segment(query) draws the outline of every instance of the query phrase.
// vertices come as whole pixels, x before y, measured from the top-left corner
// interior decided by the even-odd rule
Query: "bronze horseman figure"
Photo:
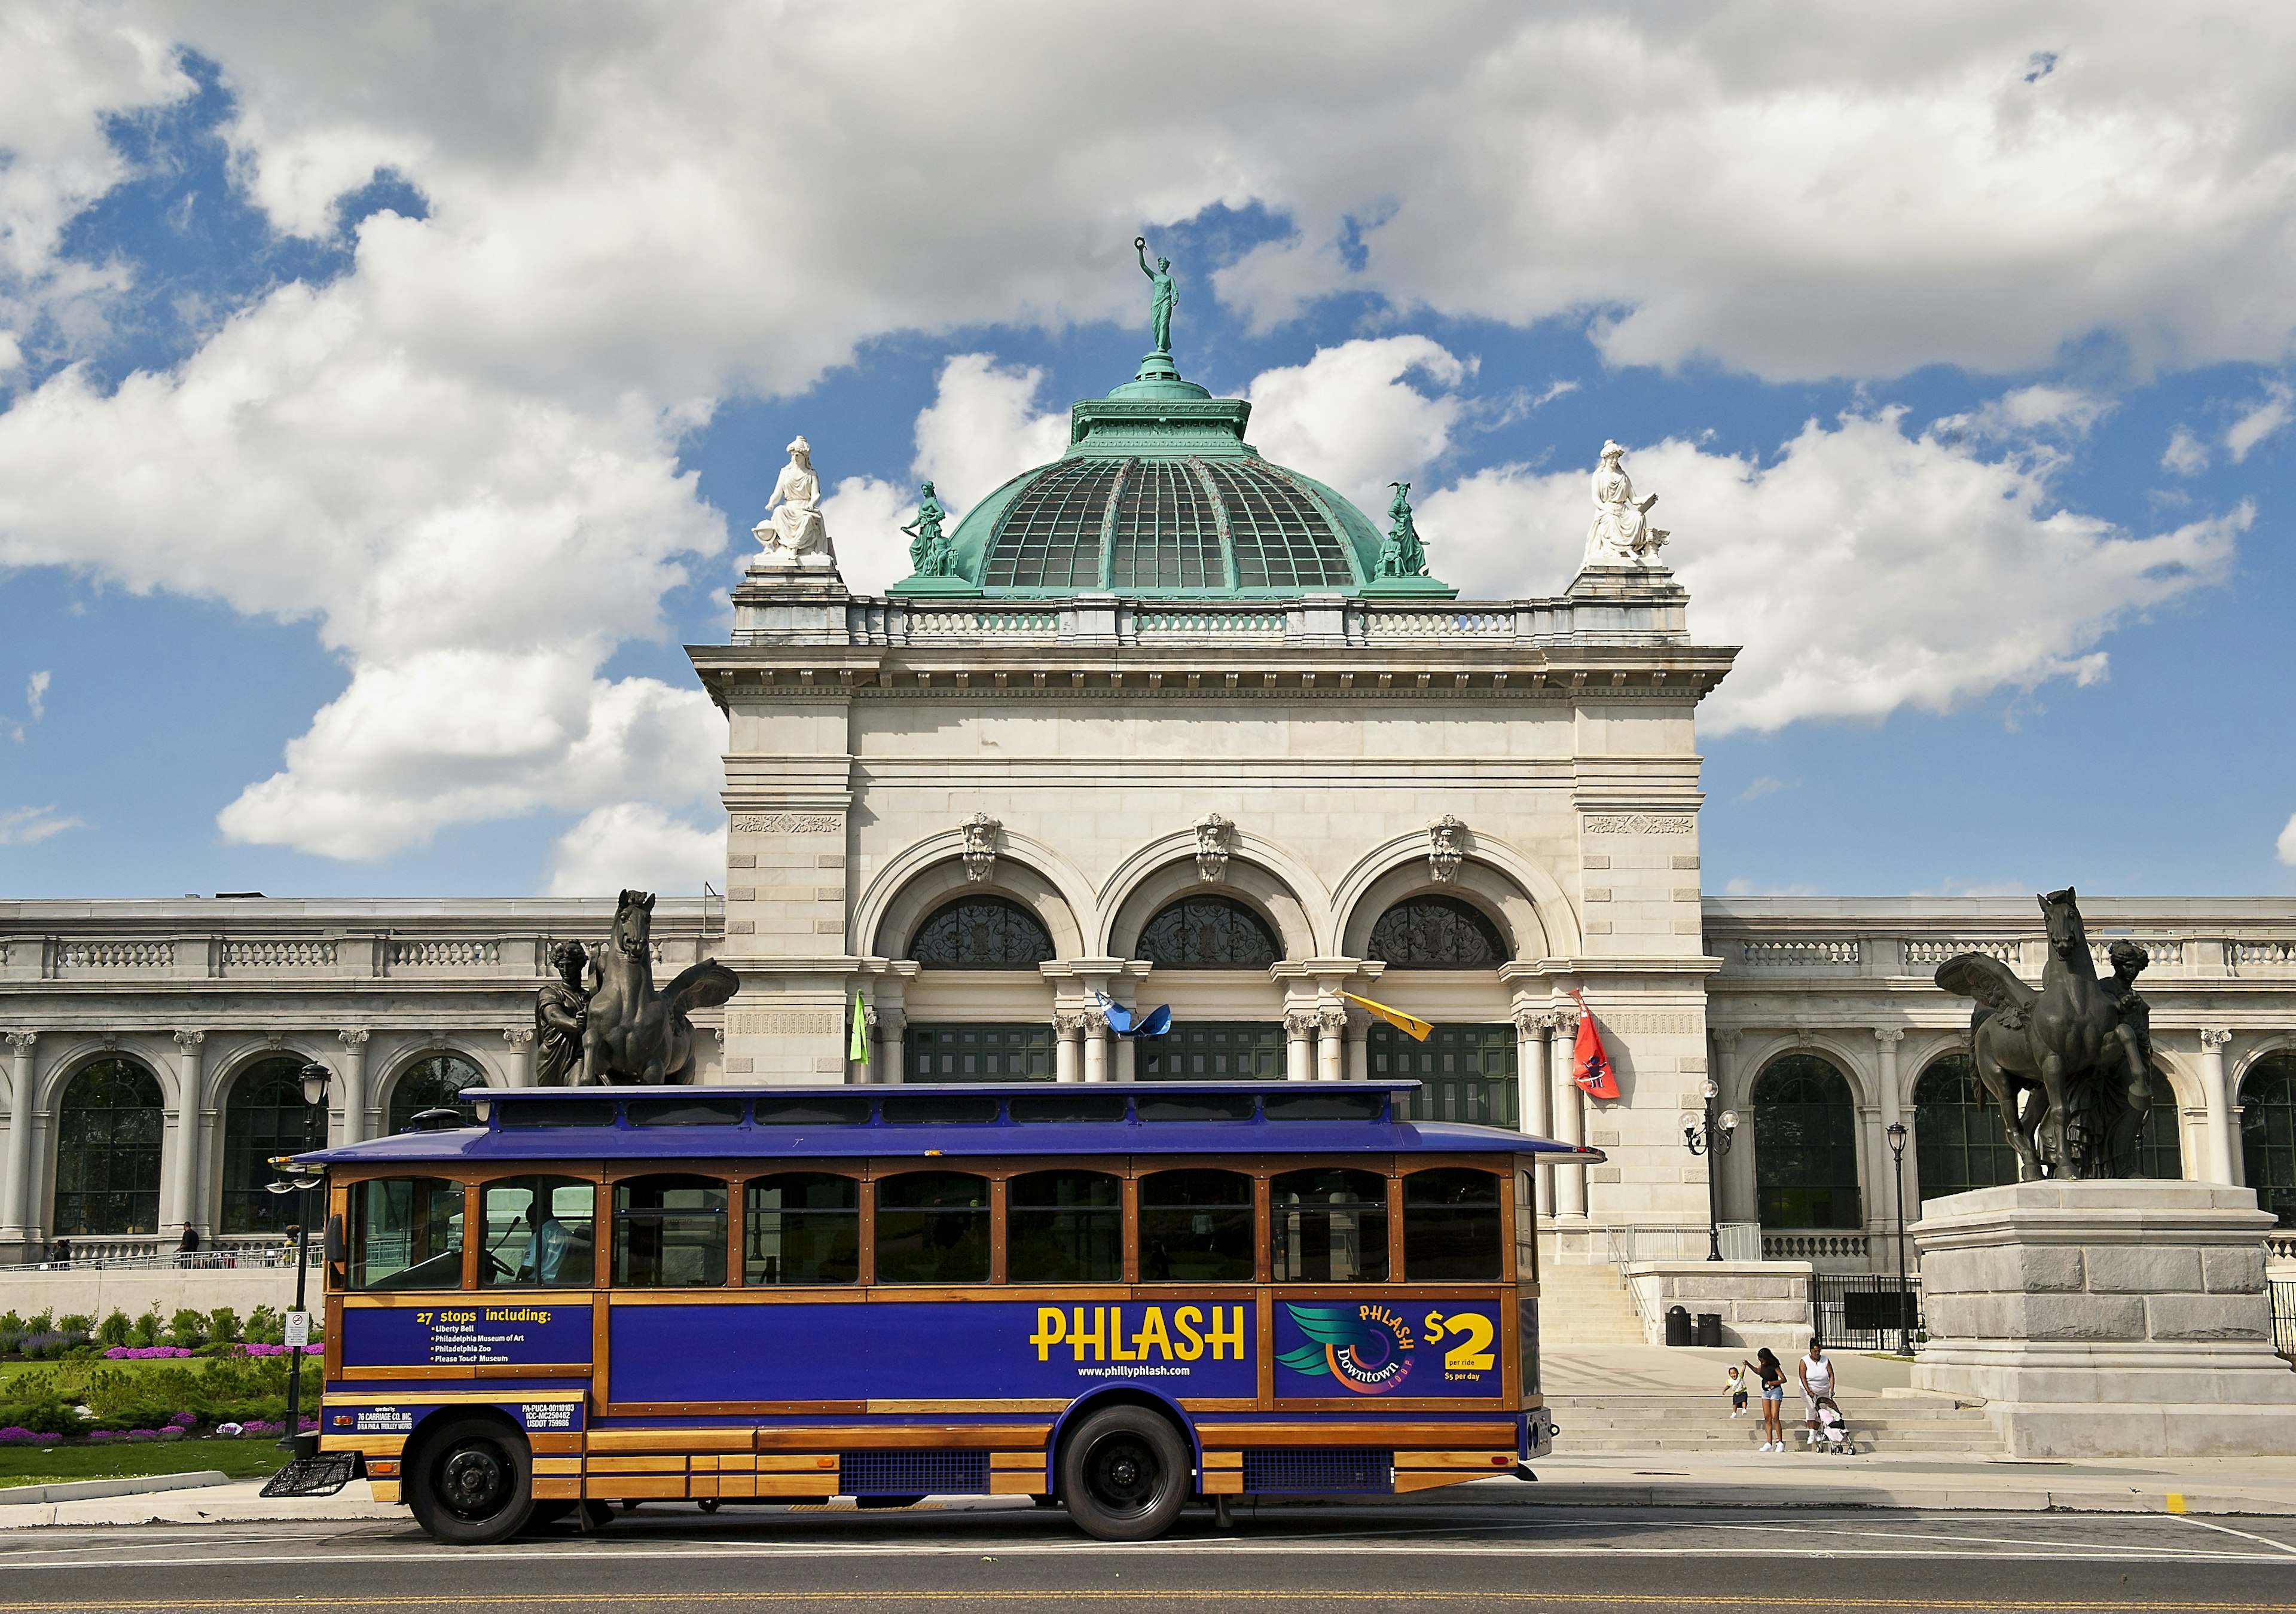
[[[650,934],[653,894],[627,889],[620,893],[610,941],[593,954],[577,942],[561,943],[550,954],[560,978],[545,984],[537,996],[537,1024],[539,1039],[538,1085],[678,1084],[693,1080],[694,1030],[688,1012],[723,1004],[739,991],[738,976],[711,958],[682,971],[663,992],[654,989]]]
[[[537,1081],[539,1086],[565,1086],[581,1057],[581,1044],[588,1012],[588,997],[582,980],[588,962],[586,950],[579,940],[561,941],[551,949],[548,961],[558,976],[539,988],[536,1009],[536,1028],[537,1036]]]
[[[2109,982],[2098,979],[2072,888],[2039,897],[2050,946],[2040,990],[2026,986],[2005,963],[1981,953],[1959,954],[1937,968],[1934,980],[1947,992],[1977,1000],[1969,1034],[1972,1061],[2002,1114],[2007,1137],[2019,1154],[2021,1181],[2052,1176],[2111,1177],[2135,1175],[2137,1137],[2151,1105],[2157,1064],[2151,1052],[2148,1008],[2134,990],[2134,979],[2148,961],[2141,946],[2120,941],[2111,951],[2116,973]]]

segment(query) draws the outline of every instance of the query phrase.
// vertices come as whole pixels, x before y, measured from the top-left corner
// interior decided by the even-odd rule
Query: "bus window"
[[[1123,1094],[1086,1094],[1051,1093],[1015,1095],[1007,1101],[1007,1113],[1013,1123],[1100,1123],[1120,1124],[1126,1119],[1128,1099]]]
[[[1270,1183],[1275,1281],[1308,1282],[1385,1282],[1388,1273],[1386,1178],[1372,1172],[1322,1167],[1278,1175]]]
[[[743,1102],[738,1099],[680,1097],[665,1099],[633,1099],[625,1102],[625,1112],[632,1127],[738,1126],[742,1119]]]
[[[615,1223],[612,1282],[619,1287],[706,1287],[724,1285],[726,1278],[726,1184],[710,1177],[663,1175],[626,1180],[615,1184]]]
[[[1139,1240],[1143,1282],[1225,1282],[1251,1281],[1255,1275],[1252,1180],[1240,1174],[1211,1169],[1181,1169],[1148,1175],[1140,1180]]]
[[[1503,1277],[1504,1230],[1501,1225],[1500,1179],[1493,1174],[1475,1169],[1446,1167],[1418,1171],[1404,1178],[1405,1280],[1413,1282],[1453,1281],[1496,1282]]]
[[[1253,1094],[1214,1094],[1193,1092],[1166,1095],[1144,1090],[1135,1098],[1135,1114],[1142,1122],[1228,1121],[1250,1121],[1257,1112],[1258,1100]]]
[[[750,1286],[855,1283],[859,1278],[859,1183],[852,1177],[824,1173],[788,1173],[750,1181],[745,1190],[743,1282]]]
[[[990,1277],[989,1187],[987,1178],[955,1172],[919,1171],[882,1178],[876,1183],[875,1280],[879,1284],[980,1284]]]
[[[1007,1277],[1013,1283],[1112,1282],[1122,1280],[1122,1217],[1120,1180],[1112,1175],[1086,1171],[1043,1171],[1014,1176],[1010,1183],[1007,1223]]]
[[[483,1241],[477,1278],[481,1288],[523,1284],[589,1288],[594,1281],[595,1184],[586,1181],[557,1176],[528,1176],[487,1183],[481,1190]]]
[[[356,1290],[460,1289],[462,1282],[463,1187],[459,1182],[423,1177],[373,1179],[353,1184],[349,1190],[348,1251],[344,1287]]]

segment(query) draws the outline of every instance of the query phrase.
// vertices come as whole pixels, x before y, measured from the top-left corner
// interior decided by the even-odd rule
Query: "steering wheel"
[[[490,1273],[515,1281],[518,1271],[503,1261],[493,1249],[484,1251]]]

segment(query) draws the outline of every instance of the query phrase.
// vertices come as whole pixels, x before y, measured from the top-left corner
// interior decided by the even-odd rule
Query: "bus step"
[[[265,1498],[310,1497],[333,1495],[341,1490],[354,1476],[357,1459],[355,1454],[342,1453],[292,1459],[266,1482],[259,1495]]]

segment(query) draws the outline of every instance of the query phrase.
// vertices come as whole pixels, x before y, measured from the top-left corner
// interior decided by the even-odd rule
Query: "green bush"
[[[240,1340],[242,1323],[235,1310],[229,1307],[217,1307],[208,1314],[207,1331],[209,1341],[219,1344]]]
[[[176,1413],[190,1411],[203,1423],[264,1419],[274,1421],[283,1416],[286,1367],[285,1359],[240,1357],[219,1357],[198,1368],[187,1365],[100,1366],[88,1374],[82,1399],[102,1420],[123,1426],[157,1428]]]
[[[131,1321],[123,1311],[115,1308],[103,1318],[95,1331],[95,1341],[105,1348],[123,1347],[128,1344],[133,1328]]]
[[[171,1315],[166,1332],[166,1344],[181,1348],[194,1349],[203,1343],[207,1319],[202,1311],[188,1308],[179,1308]]]
[[[161,1322],[157,1303],[155,1300],[149,1309],[135,1320],[130,1343],[135,1346],[146,1348],[160,1343]]]
[[[60,1331],[88,1333],[94,1331],[94,1320],[89,1315],[74,1314],[66,1315],[57,1320],[56,1327]]]
[[[54,1327],[53,1308],[45,1308],[24,1322],[23,1332],[35,1334],[52,1331]]]
[[[242,1336],[246,1341],[274,1344],[283,1343],[284,1320],[279,1312],[268,1305],[260,1305],[250,1313]]]
[[[60,1400],[28,1402],[12,1400],[0,1405],[0,1428],[16,1427],[52,1435],[65,1436],[81,1433],[88,1422],[70,1405]]]
[[[0,1315],[0,1335],[20,1334],[29,1331],[25,1322],[14,1310],[11,1310]]]

